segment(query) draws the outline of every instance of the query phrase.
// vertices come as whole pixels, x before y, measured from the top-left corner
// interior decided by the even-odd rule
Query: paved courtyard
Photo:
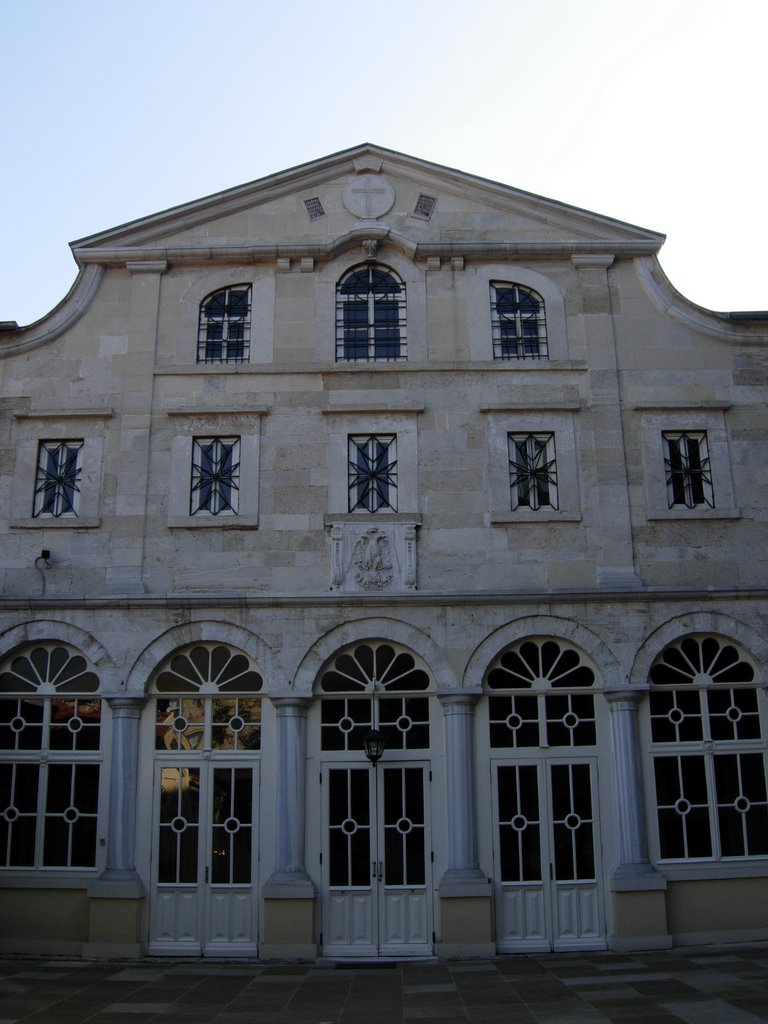
[[[501,1024],[747,1024],[768,1021],[768,944],[637,954],[594,953],[504,957],[493,960],[380,964],[279,964],[162,960],[96,962],[38,958],[0,959],[0,1024],[160,1024],[167,1021],[195,1024],[397,1024],[408,1022],[497,1022]]]

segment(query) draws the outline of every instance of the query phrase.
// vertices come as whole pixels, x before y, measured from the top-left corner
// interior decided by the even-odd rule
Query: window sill
[[[512,511],[508,512],[492,512],[490,516],[490,523],[494,526],[500,526],[523,523],[564,522],[581,522],[581,513],[564,510],[540,509],[538,510]]]
[[[741,518],[740,510],[731,508],[729,509],[707,508],[696,507],[690,508],[681,508],[667,509],[649,512],[647,518],[649,522],[658,521],[669,521],[682,520],[687,521],[692,519],[709,520],[724,520]]]
[[[169,517],[167,523],[168,529],[183,529],[196,530],[200,529],[217,530],[254,530],[258,528],[258,516],[209,516],[205,517],[193,516],[177,516]]]
[[[31,518],[11,520],[8,527],[15,529],[94,529],[101,526],[101,517],[39,517]]]
[[[684,881],[710,880],[714,878],[721,879],[760,877],[768,877],[768,857],[763,857],[740,861],[700,861],[685,864],[657,861],[655,865],[658,871],[664,875],[669,882]]]

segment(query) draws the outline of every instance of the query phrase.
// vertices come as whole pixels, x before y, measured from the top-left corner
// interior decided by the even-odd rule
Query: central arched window
[[[97,694],[100,680],[82,653],[67,644],[53,642],[26,647],[0,664],[0,868],[92,868],[96,867],[99,788],[101,761],[101,701]]]
[[[593,690],[596,682],[595,672],[579,651],[558,640],[550,639],[527,639],[503,651],[491,664],[486,677],[486,686],[489,692],[489,716],[490,746],[496,748],[515,748],[593,746],[596,742],[596,719]]]
[[[425,693],[430,687],[430,677],[424,665],[410,652],[387,642],[368,641],[346,649],[334,657],[320,674],[318,688],[322,695],[321,748],[325,751],[361,751],[363,738],[374,726],[384,734],[387,750],[423,750],[429,748],[429,700]]]
[[[337,284],[336,329],[336,361],[398,361],[406,359],[406,312],[405,285],[390,268],[375,264],[366,264],[350,270]]]
[[[768,733],[765,704],[752,663],[735,645],[715,636],[690,635],[666,646],[651,666],[649,704],[660,859],[669,860],[742,858],[768,855],[768,790],[766,782],[765,740]]]

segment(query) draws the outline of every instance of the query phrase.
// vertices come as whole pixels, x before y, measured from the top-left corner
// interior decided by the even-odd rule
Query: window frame
[[[524,360],[549,361],[549,347],[547,333],[546,308],[544,298],[531,287],[516,282],[493,280],[489,283],[490,299],[492,354],[494,361],[520,361]],[[536,313],[523,316],[521,310],[526,299],[536,304]],[[511,309],[501,310],[502,299],[508,303],[508,294],[512,294]],[[526,333],[526,325],[533,325],[533,332]],[[513,336],[508,336],[510,327],[514,329]],[[531,343],[535,338],[535,352]]]
[[[348,513],[390,514],[398,512],[397,455],[397,434],[350,434],[347,439],[348,443]]]
[[[79,518],[81,482],[82,478],[82,459],[84,438],[49,441],[39,440],[32,514],[33,518]],[[48,498],[44,496],[44,491],[53,491]],[[52,503],[54,509],[48,510]]]
[[[192,437],[192,461],[190,487],[190,515],[238,516],[239,508],[240,451],[241,439],[239,435],[226,436]],[[226,462],[231,459],[231,468],[226,469]],[[205,467],[204,459],[211,465]],[[224,488],[229,488],[229,494],[225,493]]]
[[[489,512],[491,525],[504,525],[509,523],[566,521],[577,522],[581,520],[575,421],[575,414],[580,407],[576,405],[563,405],[547,409],[506,406],[487,406],[480,409],[488,417],[487,429]],[[509,436],[551,436],[557,460],[557,508],[542,506],[536,509],[523,505],[512,507],[509,444]]]
[[[335,359],[336,363],[387,363],[408,361],[406,283],[391,267],[371,261],[349,268],[336,284]],[[376,282],[372,277],[379,274],[379,283],[389,277],[397,284],[397,291],[391,293],[393,298],[386,298],[387,293],[377,295]],[[363,274],[367,276],[367,287],[344,293],[345,286]],[[386,351],[397,346],[397,354]],[[359,316],[349,317],[352,312],[363,314]],[[351,354],[352,349],[359,349],[359,354]]]
[[[81,660],[86,671],[77,674],[94,677],[94,686],[90,689],[73,685],[60,665],[54,670],[53,659],[49,660],[45,679],[35,684],[25,675],[19,687],[6,686],[0,694],[0,703],[16,703],[17,715],[7,719],[7,727],[19,738],[27,726],[40,729],[39,744],[26,745],[27,741],[13,747],[0,747],[0,765],[9,768],[11,786],[18,777],[18,768],[36,768],[34,806],[18,816],[34,819],[32,864],[5,863],[6,851],[0,851],[0,877],[28,873],[49,875],[96,874],[103,869],[104,850],[99,841],[106,823],[106,795],[108,783],[108,703],[101,695],[98,677],[81,651],[64,641],[27,643],[2,660],[9,671],[15,662],[45,648],[48,652],[63,651],[68,655],[68,665],[76,658]],[[64,808],[50,805],[69,769],[70,795],[80,769],[96,771],[95,793],[93,786],[81,781],[80,799]],[[75,824],[82,818],[91,821],[92,864],[71,863]],[[48,830],[51,820],[63,819],[56,827],[58,832],[63,828],[67,837],[67,863],[46,863]],[[27,725],[21,727],[19,702],[41,706],[40,717],[26,720]],[[97,725],[83,723],[83,705],[98,702]],[[55,729],[62,735],[64,728],[71,734],[71,748],[52,742]],[[78,745],[78,738],[95,730],[97,738],[96,746]],[[55,720],[55,710],[66,704],[74,706],[64,722]],[[88,786],[91,810],[83,809],[82,802],[84,784]]]
[[[168,490],[168,527],[190,529],[257,529],[259,519],[260,418],[268,411],[264,408],[203,413],[198,411],[172,410],[167,411],[175,430],[170,449],[170,484]],[[236,513],[212,514],[203,510],[192,512],[193,478],[193,452],[196,438],[214,440],[239,438],[239,469],[238,508]]]
[[[715,508],[715,501],[707,437],[707,431],[662,431],[668,504],[670,508],[684,507],[690,509],[705,507]],[[677,449],[673,449],[673,444],[677,445]]]
[[[730,447],[725,412],[731,407],[726,403],[710,403],[706,408],[704,403],[695,407],[655,404],[638,404],[634,408],[639,417],[638,431],[642,454],[643,485],[645,492],[647,517],[649,521],[659,520],[728,519],[740,517],[740,510],[736,507],[731,468]],[[700,504],[690,507],[683,505],[669,505],[664,434],[706,434],[712,486],[716,502],[714,507]]]
[[[763,853],[723,854],[722,811],[729,805],[719,798],[716,761],[729,757],[760,757],[763,765],[763,785],[768,803],[768,754],[766,750],[768,719],[764,688],[751,660],[735,642],[713,634],[690,634],[666,645],[654,661],[650,672],[659,664],[665,651],[676,648],[686,641],[716,640],[722,648],[733,647],[743,661],[753,669],[753,680],[714,680],[692,670],[691,678],[662,682],[650,680],[642,726],[648,758],[647,816],[653,861],[671,877],[711,877],[713,872],[722,877],[768,873],[768,850]],[[706,796],[705,802],[692,802],[691,810],[704,810],[711,851],[707,854],[664,856],[662,852],[663,841],[660,822],[661,811],[674,809],[675,804],[659,804],[656,763],[676,759],[680,794],[676,803],[693,794],[683,789],[683,760],[697,761],[699,781],[703,780]],[[758,724],[758,736],[730,737],[717,736],[712,729],[712,719],[729,717],[735,734],[740,718],[732,719],[725,713],[714,711],[710,694],[729,692],[733,704],[735,692],[749,691],[755,693],[754,714]],[[700,730],[700,736],[686,738],[674,724],[668,737],[655,739],[653,721],[671,717],[677,710],[680,723],[693,722],[692,731]],[[664,705],[658,700],[660,710],[654,711],[654,696],[672,694],[667,715],[662,714]],[[681,822],[680,827],[683,842],[687,844],[687,831]],[[680,693],[695,696],[696,700],[680,700]],[[687,813],[681,810],[677,814],[687,819]],[[685,768],[690,781],[690,763]]]
[[[198,364],[246,364],[250,362],[250,346],[252,319],[252,289],[250,283],[245,282],[240,284],[229,284],[206,295],[199,304],[197,352],[196,359]],[[247,296],[245,313],[241,316],[232,317],[231,300],[233,293],[243,293]],[[223,309],[220,317],[213,316],[207,308],[220,296],[224,296]],[[208,336],[213,324],[220,325],[222,338],[212,339]],[[230,339],[230,329],[236,324],[242,327],[242,338]],[[217,342],[221,348],[218,355],[211,354],[208,347]],[[230,356],[230,341],[242,348]]]
[[[555,436],[553,432],[533,433],[523,433],[507,432],[509,459],[510,491],[511,510],[529,509],[536,512],[542,509],[558,510],[558,493]],[[514,450],[524,460],[524,464],[516,461]],[[515,474],[515,469],[522,465],[524,472]],[[546,463],[541,467],[542,453]],[[543,500],[545,489],[548,500]]]

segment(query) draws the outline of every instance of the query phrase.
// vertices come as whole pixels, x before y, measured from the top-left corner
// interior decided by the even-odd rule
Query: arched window
[[[155,699],[155,748],[160,751],[209,751],[229,754],[260,749],[261,730],[261,698],[253,695],[262,689],[263,679],[248,657],[240,651],[212,643],[191,645],[175,652],[161,665],[154,679],[152,688],[157,695]]]
[[[527,639],[506,649],[491,663],[486,678],[489,700],[490,746],[497,748],[514,748],[592,746],[596,743],[596,722],[593,690],[596,680],[595,672],[576,649],[554,639]]]
[[[0,663],[0,868],[94,868],[96,863],[99,784],[101,761],[101,702],[97,695],[100,680],[84,656],[68,644],[50,643],[27,646]]]
[[[514,283],[492,282],[490,286],[493,358],[501,360],[533,358],[548,358],[548,352],[544,300],[534,291]]]
[[[768,798],[765,761],[766,713],[753,665],[735,645],[715,636],[691,635],[667,645],[654,662],[650,671],[650,723],[660,858],[666,860],[743,858],[768,855]]]
[[[406,312],[405,285],[389,268],[374,264],[365,264],[350,271],[338,282],[336,313],[336,361],[397,361],[406,359]]]
[[[387,750],[429,749],[429,700],[425,693],[430,687],[430,677],[424,665],[410,652],[387,642],[368,641],[342,651],[330,661],[320,675],[318,689],[324,696],[322,704],[321,746],[324,751],[361,751],[363,737],[373,728],[377,728],[384,734]]]
[[[204,299],[200,306],[197,361],[205,363],[238,363],[247,362],[249,358],[251,313],[251,287],[243,284],[225,288],[210,294]]]

